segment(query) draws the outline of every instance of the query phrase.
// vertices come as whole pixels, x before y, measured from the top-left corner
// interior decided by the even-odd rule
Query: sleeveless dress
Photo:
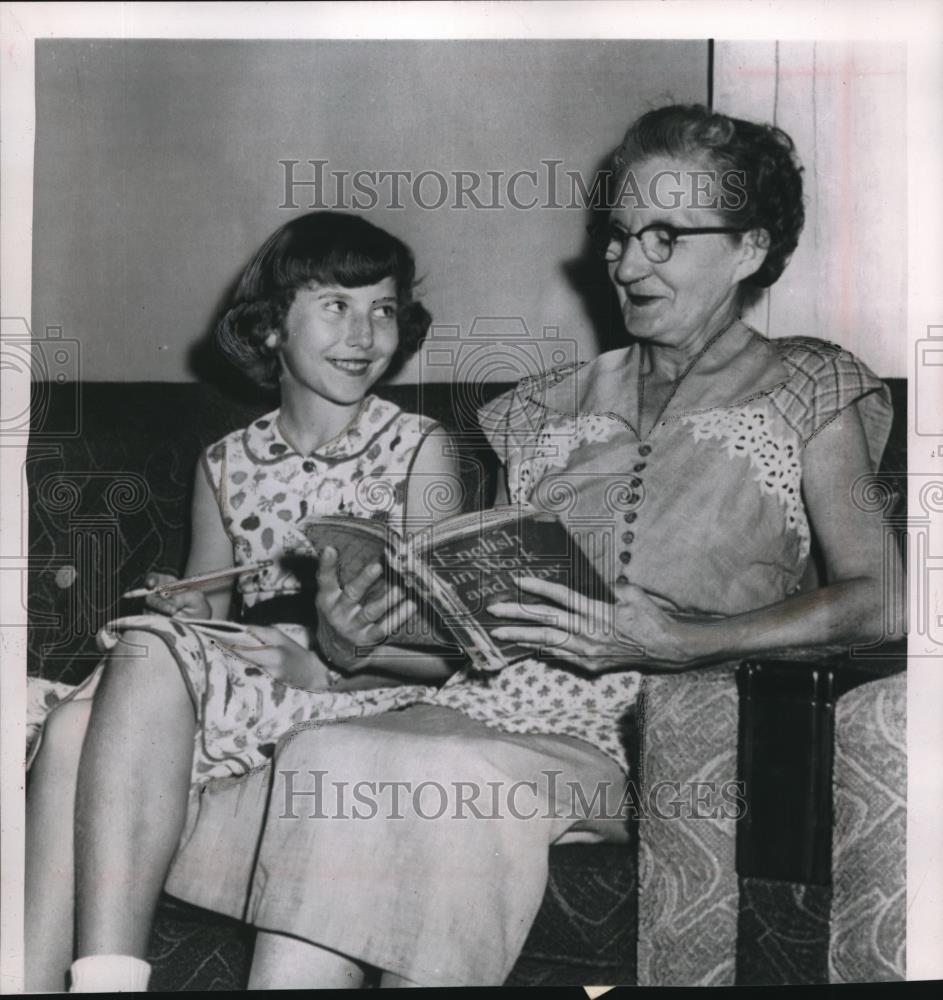
[[[403,711],[332,724],[304,723],[279,742],[271,767],[254,772],[249,787],[208,789],[201,807],[216,818],[180,848],[168,890],[200,905],[249,920],[260,928],[296,936],[425,985],[501,985],[520,953],[547,886],[547,847],[566,838],[625,840],[625,824],[617,809],[628,763],[619,727],[639,687],[635,673],[587,675],[532,659],[487,676],[459,674]],[[889,392],[868,368],[837,346],[805,338],[768,340],[740,322],[724,337],[728,351],[748,351],[750,365],[721,366],[712,376],[687,379],[664,417],[643,437],[636,428],[640,354],[635,345],[522,382],[479,412],[481,425],[507,470],[511,499],[558,512],[605,580],[636,583],[671,609],[710,615],[733,615],[779,602],[802,586],[809,558],[810,528],[801,499],[804,448],[848,407],[855,407],[864,429],[872,471],[877,469],[891,423]],[[374,811],[361,814],[328,790],[351,790],[365,782]],[[469,785],[487,794],[474,800],[480,814],[462,808]],[[397,784],[414,792],[394,804],[382,795]],[[204,863],[215,853],[224,857],[208,878]],[[589,800],[604,807],[591,814],[581,807]]]
[[[208,448],[200,461],[217,501],[225,529],[232,542],[236,566],[271,557],[274,565],[238,580],[244,620],[272,624],[310,650],[315,597],[294,572],[314,553],[300,526],[310,516],[334,514],[376,518],[402,528],[409,471],[424,439],[438,424],[369,395],[344,431],[309,455],[301,455],[283,435],[277,410],[230,434]],[[272,678],[266,671],[220,644],[214,630],[179,618],[150,614],[123,617],[108,623],[97,637],[101,649],[113,649],[121,633],[131,628],[152,633],[165,643],[180,669],[197,716],[191,777],[195,786],[223,777],[242,776],[268,761],[278,738],[298,723],[318,719],[363,717],[410,705],[430,692],[424,685],[409,685],[353,691],[309,691]],[[90,677],[61,701],[93,697],[105,664],[100,664]],[[40,697],[31,699],[35,714],[47,710]]]

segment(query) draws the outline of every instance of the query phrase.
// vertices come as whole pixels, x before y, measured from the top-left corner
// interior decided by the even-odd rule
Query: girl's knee
[[[164,640],[157,634],[144,630],[130,629],[122,633],[118,643],[107,658],[104,673],[105,683],[112,685],[117,680],[133,683],[134,689],[142,692],[167,687],[184,689],[178,664]]]
[[[111,719],[127,717],[128,712],[151,721],[163,717],[167,719],[181,717],[193,704],[189,688],[177,660],[159,637],[148,632],[128,630],[105,662],[100,683],[95,694],[96,704],[107,704],[107,717]]]
[[[138,661],[149,664],[157,660],[165,660],[169,658],[169,652],[163,639],[154,632],[141,629],[127,629],[121,633],[117,644],[111,652],[110,659],[121,659],[124,663]]]

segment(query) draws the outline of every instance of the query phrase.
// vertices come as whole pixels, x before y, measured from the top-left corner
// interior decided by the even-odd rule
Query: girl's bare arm
[[[191,576],[234,565],[232,543],[223,526],[220,510],[202,462],[199,462],[195,474],[193,499],[191,509],[191,540],[184,575]],[[155,594],[146,598],[147,605],[163,614],[193,617],[228,618],[234,583],[231,577],[197,590],[185,591],[164,597]],[[157,574],[150,574],[145,582],[149,586],[162,581]]]

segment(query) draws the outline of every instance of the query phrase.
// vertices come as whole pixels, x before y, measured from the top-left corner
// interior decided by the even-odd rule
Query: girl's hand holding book
[[[318,614],[318,645],[332,665],[341,670],[350,671],[366,667],[373,649],[387,640],[391,634],[401,627],[415,614],[417,607],[413,600],[404,600],[401,588],[394,586],[389,588],[381,598],[361,604],[368,590],[380,577],[383,571],[379,563],[371,563],[342,589],[337,576],[338,557],[335,549],[329,546],[319,554],[317,606]]]
[[[145,586],[155,591],[145,596],[144,601],[147,606],[158,613],[173,617],[206,618],[213,618],[213,610],[204,594],[196,590],[182,590],[164,596],[157,590],[160,586],[176,582],[177,578],[169,574],[149,573],[145,580]]]

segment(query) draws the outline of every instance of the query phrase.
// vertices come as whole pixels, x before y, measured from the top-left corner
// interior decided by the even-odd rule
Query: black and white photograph
[[[17,994],[407,987],[569,987],[584,997],[617,987],[856,984],[943,978],[943,674],[943,48],[943,5],[931,1],[638,3],[0,3],[2,349],[0,647],[0,993]]]

